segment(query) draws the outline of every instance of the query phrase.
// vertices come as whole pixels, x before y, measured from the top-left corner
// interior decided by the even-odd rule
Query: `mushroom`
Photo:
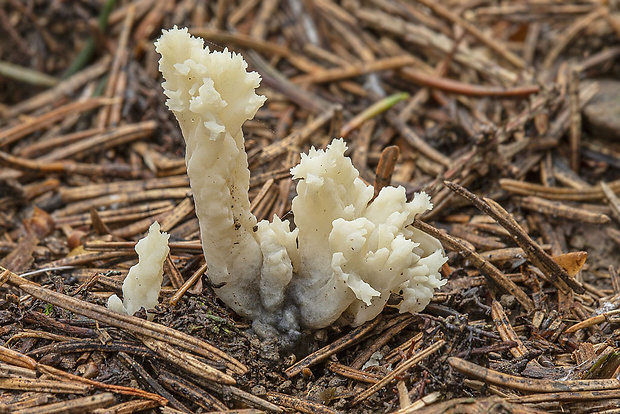
[[[371,204],[374,190],[361,180],[350,159],[344,155],[347,148],[343,139],[336,139],[324,150],[312,148],[291,171],[294,179],[298,179],[297,194],[292,205],[295,227],[292,231],[288,220],[257,221],[249,209],[248,189],[250,175],[241,127],[244,121],[253,117],[266,98],[255,94],[261,78],[256,72],[246,72],[247,65],[241,56],[227,50],[210,52],[201,39],[191,37],[187,30],[174,28],[164,32],[155,45],[161,56],[159,66],[165,80],[162,84],[169,108],[177,118],[187,145],[186,162],[201,232],[202,245],[208,265],[208,276],[215,286],[217,295],[237,313],[253,320],[253,327],[262,336],[288,335],[294,339],[302,328],[322,328],[337,321],[357,326],[379,315],[392,293],[402,293],[402,300],[397,306],[401,312],[418,312],[428,304],[435,289],[443,285],[439,270],[447,259],[438,240],[410,226],[416,215],[432,208],[429,195],[416,193],[412,201],[407,201],[404,187],[384,187]]]

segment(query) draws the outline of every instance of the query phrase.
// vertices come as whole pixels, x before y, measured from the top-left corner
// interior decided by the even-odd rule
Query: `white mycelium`
[[[165,80],[163,85],[168,107],[179,121],[187,146],[186,161],[201,231],[203,249],[208,265],[208,276],[217,288],[217,295],[239,314],[254,320],[254,327],[265,336],[279,332],[294,333],[301,327],[322,328],[338,320],[358,325],[375,317],[381,312],[391,293],[402,293],[403,298],[398,306],[401,312],[418,312],[429,303],[434,289],[444,285],[438,273],[446,258],[437,239],[409,226],[416,215],[432,208],[428,194],[419,193],[408,203],[404,188],[385,187],[369,205],[374,190],[362,182],[350,159],[344,156],[346,145],[342,139],[335,139],[325,151],[312,149],[291,172],[299,181],[292,207],[296,228],[291,231],[289,222],[275,217],[272,222],[256,220],[249,208],[248,190],[250,177],[241,126],[246,120],[252,118],[266,99],[254,93],[260,82],[258,73],[246,71],[247,65],[239,54],[205,50],[202,39],[190,37],[187,29],[165,30],[155,47],[161,55],[159,66]]]
[[[138,263],[129,270],[122,287],[123,295],[123,301],[116,295],[112,295],[108,300],[108,308],[120,313],[132,315],[141,308],[151,309],[158,305],[158,300],[163,278],[163,264],[169,252],[168,242],[169,234],[160,232],[160,226],[158,222],[154,222],[149,229],[148,235],[142,239],[136,244],[135,249],[139,257]]]

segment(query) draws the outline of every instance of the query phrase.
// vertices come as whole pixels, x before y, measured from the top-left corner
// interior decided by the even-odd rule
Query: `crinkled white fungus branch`
[[[322,328],[338,320],[357,325],[373,318],[380,313],[392,293],[402,293],[402,300],[398,306],[401,312],[418,312],[429,303],[435,289],[446,283],[440,279],[439,270],[446,260],[440,243],[432,237],[410,226],[415,216],[432,208],[428,194],[419,193],[408,203],[404,188],[385,187],[371,204],[374,189],[363,183],[348,157],[344,156],[346,145],[342,139],[334,140],[325,151],[312,149],[291,172],[299,181],[293,207],[296,228],[291,231],[289,222],[278,219],[258,223],[250,211],[248,198],[249,172],[241,127],[244,121],[252,118],[265,99],[254,92],[260,81],[258,74],[246,71],[247,65],[240,55],[228,52],[211,52],[203,47],[203,40],[190,37],[186,29],[164,31],[155,48],[161,54],[160,69],[165,79],[163,84],[168,106],[177,117],[187,144],[186,160],[200,225],[209,278],[215,285],[226,284],[216,290],[218,296],[238,313],[254,320],[254,326],[263,336],[278,332],[294,333],[301,327]]]
[[[403,292],[403,300],[399,305],[400,312],[418,312],[428,304],[435,289],[446,283],[440,280],[439,269],[446,261],[440,243],[432,237],[410,226],[416,215],[433,208],[427,193],[417,193],[412,202],[407,202],[404,188],[384,187],[370,205],[375,189],[363,183],[349,158],[344,156],[346,145],[342,139],[336,139],[325,151],[312,148],[308,155],[302,154],[302,162],[291,170],[295,179],[301,179],[297,187],[297,196],[293,201],[293,210],[299,237],[300,255],[299,282],[304,292],[300,301],[302,325],[318,328],[327,320],[334,321],[344,312],[354,326],[376,317],[381,312],[391,293]]]
[[[163,264],[169,252],[168,241],[169,237],[168,233],[161,233],[159,222],[154,222],[150,227],[147,236],[138,241],[135,248],[139,258],[138,264],[134,265],[129,271],[122,286],[123,296],[123,301],[116,295],[112,295],[108,300],[108,308],[120,313],[132,315],[141,308],[151,309],[158,305],[158,300],[163,278]]]
[[[203,249],[209,265],[209,278],[216,285],[226,283],[218,292],[219,296],[239,314],[252,318],[260,311],[261,306],[256,294],[262,259],[261,250],[255,233],[256,219],[250,212],[248,193],[250,177],[241,126],[248,119],[252,118],[266,99],[254,93],[260,82],[259,74],[246,71],[247,65],[241,56],[227,51],[210,53],[203,45],[203,40],[191,37],[186,28],[168,30],[156,43],[156,49],[162,56],[158,65],[166,81],[162,85],[167,98],[167,106],[177,117],[187,145],[186,162],[201,230]]]

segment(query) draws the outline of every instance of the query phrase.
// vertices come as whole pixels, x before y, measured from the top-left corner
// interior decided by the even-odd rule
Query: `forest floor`
[[[505,412],[617,413],[620,402],[620,309],[620,12],[607,2],[483,2],[415,0],[218,0],[85,0],[77,2],[8,0],[0,5],[0,384],[0,412],[86,412],[109,413],[157,412],[462,413]],[[216,298],[206,270],[184,159],[185,145],[178,124],[166,107],[153,41],[174,24],[204,38],[210,49],[238,51],[263,78],[258,92],[269,100],[243,127],[251,172],[250,195],[252,210],[259,220],[277,216],[290,218],[295,186],[288,171],[312,145],[322,149],[335,137],[345,137],[353,163],[368,185],[403,185],[409,196],[422,190],[430,194],[435,208],[412,223],[441,240],[450,259],[441,270],[447,281],[422,314],[400,314],[390,304],[377,319],[356,328],[336,325],[305,333],[293,349],[256,337],[249,324]],[[152,323],[143,312],[121,318],[104,307],[111,293],[121,294],[122,279],[138,259],[133,247],[156,219],[170,235],[170,254],[164,266],[164,287]]]

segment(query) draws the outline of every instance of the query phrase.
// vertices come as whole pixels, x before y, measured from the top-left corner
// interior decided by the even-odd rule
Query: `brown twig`
[[[607,215],[594,212],[579,208],[569,206],[559,202],[548,201],[542,198],[531,196],[529,196],[519,200],[519,205],[524,208],[530,210],[556,217],[562,217],[573,221],[597,224],[605,224],[611,220]]]
[[[493,265],[485,260],[476,252],[455,238],[447,234],[436,229],[417,219],[413,222],[413,226],[439,239],[448,248],[465,255],[479,271],[495,283],[499,288],[515,297],[528,312],[535,309],[535,305],[525,292]]]
[[[511,64],[520,69],[525,68],[525,63],[522,59],[510,52],[506,46],[487,36],[476,27],[459,16],[446,7],[439,3],[437,3],[427,0],[416,0],[429,8],[434,12],[452,22],[461,26],[474,37],[487,46]]]
[[[296,410],[296,411],[311,414],[336,414],[336,411],[329,408],[323,404],[284,394],[271,391],[267,393],[267,398],[271,401],[279,405]]]
[[[93,304],[43,288],[34,283],[21,278],[8,270],[0,267],[0,281],[19,288],[34,297],[60,307],[107,324],[139,334],[189,350],[216,361],[224,361],[231,370],[240,374],[247,372],[247,368],[235,359],[215,347],[200,340],[173,329],[151,322],[142,320],[132,316],[120,314],[98,305]]]
[[[378,196],[381,189],[391,184],[392,175],[400,154],[400,150],[398,146],[389,146],[383,150],[377,168],[374,184],[374,195],[372,200]]]
[[[404,78],[422,86],[438,89],[447,92],[476,97],[519,98],[526,98],[531,95],[541,92],[539,86],[534,85],[530,85],[512,88],[497,88],[472,85],[432,75],[410,68],[403,68],[401,71]]]
[[[284,372],[287,377],[291,378],[299,374],[303,370],[317,364],[332,355],[354,344],[363,338],[373,329],[374,329],[382,318],[378,317],[372,321],[361,326],[353,330],[336,341],[325,347],[309,355],[285,370]]]
[[[488,383],[502,386],[512,389],[528,392],[572,392],[616,389],[620,386],[620,382],[616,379],[588,380],[577,380],[567,381],[544,379],[535,379],[518,377],[486,368],[480,366],[456,357],[450,357],[447,362],[455,369],[467,375],[481,380]]]
[[[599,7],[592,11],[588,14],[580,18],[575,20],[573,24],[569,27],[566,30],[554,44],[553,48],[548,52],[543,63],[543,68],[549,71],[558,58],[560,54],[575,37],[583,30],[607,13],[607,7]]]
[[[407,370],[425,359],[436,352],[444,346],[446,342],[445,340],[440,340],[417,353],[409,359],[404,362],[378,382],[374,384],[356,396],[352,402],[353,405],[356,405],[363,401],[385,386],[397,376],[403,373]]]
[[[33,132],[46,127],[64,118],[69,114],[80,112],[84,112],[98,107],[104,105],[114,104],[114,100],[102,97],[97,97],[84,102],[75,102],[67,104],[45,114],[10,128],[0,131],[0,147],[5,147],[17,141],[23,137]]]
[[[205,262],[201,267],[192,274],[175,293],[169,300],[169,304],[172,306],[176,306],[178,302],[182,297],[200,278],[206,272],[208,267]]]
[[[457,194],[468,200],[481,211],[489,215],[507,230],[515,241],[524,251],[530,261],[531,261],[553,281],[561,280],[578,293],[583,293],[585,290],[582,284],[568,275],[564,269],[533,240],[529,236],[505,210],[492,200],[487,198],[482,200],[459,185],[447,181],[443,183]],[[557,287],[561,289],[561,286],[556,283]]]

